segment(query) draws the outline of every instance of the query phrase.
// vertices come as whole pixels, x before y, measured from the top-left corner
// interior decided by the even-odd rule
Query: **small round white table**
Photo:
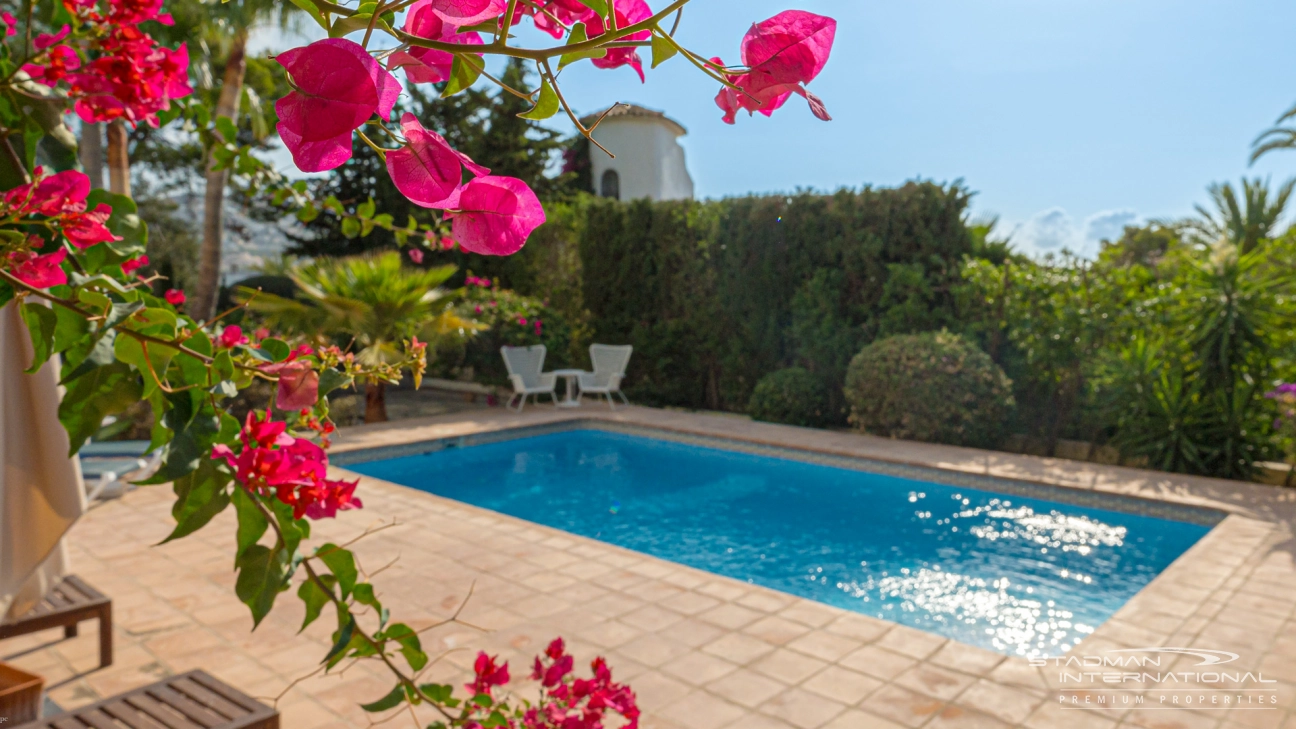
[[[581,406],[580,397],[578,393],[578,380],[579,376],[587,373],[583,370],[575,369],[560,369],[553,372],[558,377],[566,378],[566,393],[563,400],[554,402],[557,407],[568,408],[576,408]]]

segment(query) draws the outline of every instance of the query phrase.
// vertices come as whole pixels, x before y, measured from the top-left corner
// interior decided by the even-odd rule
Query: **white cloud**
[[[1136,224],[1141,218],[1136,211],[1125,209],[1109,210],[1097,212],[1078,222],[1062,207],[1053,207],[1035,214],[1031,218],[1012,229],[1012,241],[1017,249],[1029,254],[1060,252],[1063,248],[1083,256],[1096,255],[1100,241],[1104,239],[1113,240],[1120,237],[1124,226]]]

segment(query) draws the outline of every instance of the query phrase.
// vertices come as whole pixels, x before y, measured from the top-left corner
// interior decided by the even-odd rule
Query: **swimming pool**
[[[940,484],[863,471],[598,430],[572,430],[344,466],[354,471],[712,572],[903,624],[1004,653],[1030,656],[1059,654],[1077,644],[1209,530],[1207,525]]]

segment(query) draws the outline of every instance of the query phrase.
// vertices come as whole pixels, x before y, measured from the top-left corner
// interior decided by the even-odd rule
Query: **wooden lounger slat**
[[[161,686],[148,692],[149,696],[165,704],[183,715],[191,722],[200,725],[205,729],[210,729],[226,722],[227,718],[200,703],[193,700],[187,696],[174,690],[169,686]]]
[[[143,691],[138,691],[127,695],[123,698],[129,705],[147,714],[151,718],[164,725],[169,729],[200,729],[200,725],[196,724],[180,713],[153,698]]]
[[[102,708],[117,720],[120,724],[130,728],[166,729],[165,725],[160,723],[121,700],[109,699],[107,705]]]
[[[63,626],[66,637],[74,637],[77,633],[77,626],[80,621],[98,619],[100,626],[100,666],[104,667],[112,664],[112,605],[111,600],[76,576],[68,575],[50,590],[36,607],[21,616],[0,622],[0,639],[7,638]]]
[[[65,714],[20,725],[11,729],[280,729],[279,716],[276,710],[221,682],[200,670],[195,670],[99,702]]]
[[[106,713],[97,710],[84,714],[78,719],[94,729],[121,729],[121,725],[114,721],[113,717]]]
[[[249,708],[232,703],[222,696],[187,678],[181,678],[172,682],[171,688],[204,705],[228,719],[232,719],[246,715],[250,712]]]

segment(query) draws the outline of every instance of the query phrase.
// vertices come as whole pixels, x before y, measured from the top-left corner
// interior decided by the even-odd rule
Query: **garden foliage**
[[[852,423],[862,431],[883,436],[969,446],[994,447],[1002,441],[1014,402],[1010,381],[988,355],[961,336],[945,331],[887,337],[866,347],[849,363],[844,392],[850,405]]]
[[[772,372],[761,379],[754,389],[748,405],[748,413],[756,420],[811,427],[822,426],[827,422],[828,397],[826,388],[821,378],[801,367],[791,367]]]

